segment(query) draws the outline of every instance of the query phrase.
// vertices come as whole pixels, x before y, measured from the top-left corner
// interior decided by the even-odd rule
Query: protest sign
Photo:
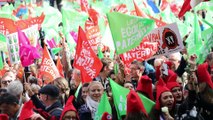
[[[43,56],[40,69],[39,70],[39,75],[42,77],[46,77],[47,79],[43,82],[48,83],[54,80],[55,78],[60,77],[60,74],[55,64],[52,59],[46,46],[44,46],[43,52]]]
[[[121,54],[126,52],[134,48],[140,44],[144,36],[148,34],[154,27],[154,21],[150,19],[127,15],[115,12],[107,14],[107,15],[113,39],[117,54]]]
[[[89,82],[98,75],[102,67],[102,63],[101,62],[92,49],[89,43],[88,42],[85,34],[81,27],[79,27],[78,38],[77,44],[75,57],[73,66],[75,67],[80,70],[81,70],[81,75],[83,84],[85,82]]]
[[[182,40],[176,23],[172,23],[172,24],[155,29],[148,34],[143,39],[148,41],[151,42],[157,42],[158,50],[150,59],[153,58],[163,55],[167,55],[172,53],[180,51],[184,48]]]

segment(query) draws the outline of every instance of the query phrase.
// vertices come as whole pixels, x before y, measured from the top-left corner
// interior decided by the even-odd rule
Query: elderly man
[[[6,88],[10,82],[14,81],[16,79],[16,75],[11,71],[9,71],[5,73],[1,80],[1,88]]]

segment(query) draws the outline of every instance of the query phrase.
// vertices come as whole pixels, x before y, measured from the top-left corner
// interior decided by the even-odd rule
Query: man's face
[[[181,90],[181,87],[174,87],[171,91],[174,97],[177,102],[181,102],[183,98],[183,94]]]
[[[163,92],[161,95],[160,99],[161,103],[161,107],[166,107],[164,106],[168,107],[168,108],[170,112],[173,108],[174,100],[174,98],[171,92],[167,91],[169,92]]]
[[[142,74],[140,68],[139,69],[138,65],[134,64],[131,64],[130,67],[130,72],[131,78],[134,78],[138,80],[141,74]]]
[[[131,90],[134,90],[134,88],[132,84],[130,83],[126,83],[125,82],[124,87],[129,89]]]
[[[11,72],[6,73],[7,75],[2,78],[1,83],[1,88],[6,88],[9,84],[11,82],[15,80],[15,75]]]
[[[16,112],[17,112],[15,108],[17,107],[17,104],[13,103],[15,104],[8,104],[4,103],[0,105],[0,109],[2,113],[6,114],[11,117],[12,116],[14,116]]]
[[[81,81],[81,74],[76,72],[75,70],[72,75],[72,80],[71,78],[72,84],[73,84],[77,87],[78,87]]]

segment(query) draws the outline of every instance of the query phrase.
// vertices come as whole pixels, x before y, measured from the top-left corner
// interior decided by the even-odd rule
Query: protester
[[[19,104],[19,99],[15,96],[9,93],[4,93],[6,94],[1,95],[0,100],[0,110],[1,110],[3,114],[7,114],[8,115],[10,120],[17,120],[19,118],[19,114],[21,110],[21,106]]]
[[[88,87],[88,96],[86,98],[86,103],[80,107],[79,111],[78,111],[80,119],[81,120],[90,120],[94,119],[95,115],[96,110],[97,112],[98,105],[100,101],[104,89],[101,83],[97,81],[93,81],[93,83],[92,81]]]

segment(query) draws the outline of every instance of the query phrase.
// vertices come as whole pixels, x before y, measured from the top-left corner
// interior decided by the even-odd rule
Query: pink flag
[[[36,59],[40,58],[40,55],[38,51],[35,47],[31,46],[29,40],[26,36],[25,33],[20,30],[18,30],[19,47],[19,54],[22,65],[23,66],[25,67],[31,65],[34,61],[34,59]]]
[[[50,48],[55,48],[56,46],[56,44],[54,38],[50,39],[52,40],[47,40],[47,44],[48,44]]]

